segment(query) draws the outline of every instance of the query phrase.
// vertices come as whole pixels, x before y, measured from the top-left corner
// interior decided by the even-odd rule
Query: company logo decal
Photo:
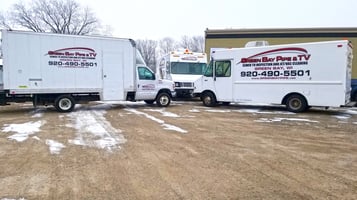
[[[256,54],[252,56],[246,58],[242,58],[240,62],[237,64],[242,63],[263,63],[280,62],[284,61],[288,62],[295,61],[308,61],[312,55],[308,54],[308,53],[306,49],[294,47],[290,47],[292,48],[281,48],[267,51]],[[291,54],[286,56],[282,54]]]
[[[287,48],[280,48],[262,52],[248,57],[242,57],[237,64],[242,64],[242,66],[245,70],[240,71],[240,77],[243,79],[263,80],[272,79],[283,79],[288,80],[292,79],[297,80],[310,80],[312,75],[312,70],[306,68],[305,66],[308,66],[311,56],[306,49],[302,48],[294,47]]]
[[[147,84],[142,86],[142,90],[155,90],[155,85],[153,84]]]
[[[52,66],[62,68],[85,68],[96,67],[97,65],[96,59],[97,55],[97,54],[94,49],[85,47],[69,47],[71,48],[66,48],[54,50],[50,50],[44,55],[49,57],[48,64],[50,66]]]
[[[196,58],[198,57],[190,56],[185,56],[187,57],[182,57],[182,60],[195,61],[199,60]]]

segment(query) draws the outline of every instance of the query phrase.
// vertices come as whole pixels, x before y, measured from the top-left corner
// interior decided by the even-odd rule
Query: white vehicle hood
[[[194,82],[202,77],[204,75],[190,75],[186,74],[188,75],[176,74],[171,74],[172,80],[175,82]]]

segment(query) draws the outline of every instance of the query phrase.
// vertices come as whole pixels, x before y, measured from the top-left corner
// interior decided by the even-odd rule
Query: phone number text
[[[242,71],[241,73],[241,77],[256,77],[260,76],[267,77],[277,77],[281,76],[286,77],[307,76],[310,76],[310,70],[292,70],[276,71],[270,70],[272,71]]]
[[[63,66],[78,67],[96,67],[97,65],[97,63],[95,62],[74,62],[64,61],[66,62],[58,61],[48,61],[48,65],[53,66],[61,66],[59,67]]]

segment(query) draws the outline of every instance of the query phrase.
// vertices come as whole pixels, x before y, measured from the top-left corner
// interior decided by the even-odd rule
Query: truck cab
[[[194,92],[195,88],[194,82],[201,78],[204,70],[207,64],[207,57],[205,53],[193,52],[187,49],[183,50],[173,51],[168,54],[164,56],[159,60],[159,64],[157,68],[158,76],[162,79],[168,79],[174,81],[175,85],[176,97],[193,97],[195,96]]]
[[[137,91],[136,89],[134,100],[144,100],[148,104],[152,104],[156,101],[157,106],[165,107],[170,104],[171,98],[175,96],[174,85],[173,81],[169,80],[161,79],[156,77],[154,72],[148,67],[146,65],[144,60],[138,50],[137,52],[136,57],[136,65],[137,75],[136,79],[137,81]]]

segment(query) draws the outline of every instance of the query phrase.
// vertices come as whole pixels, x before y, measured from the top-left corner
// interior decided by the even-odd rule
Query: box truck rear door
[[[102,100],[124,100],[124,80],[123,76],[124,76],[123,72],[124,66],[124,57],[122,52],[103,52],[103,96]]]

